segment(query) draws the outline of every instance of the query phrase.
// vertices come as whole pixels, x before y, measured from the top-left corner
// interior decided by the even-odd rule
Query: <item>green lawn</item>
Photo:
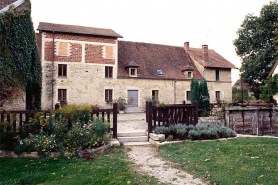
[[[278,139],[266,138],[236,138],[236,139],[216,141],[185,141],[177,144],[165,145],[160,148],[160,155],[167,160],[175,162],[177,167],[211,183],[227,185],[234,184],[255,184],[274,185],[278,185]]]
[[[138,172],[133,168],[131,163],[126,161],[126,150],[121,148],[112,148],[96,157],[96,159],[92,161],[88,161],[84,158],[74,159],[55,158],[35,159],[0,159],[0,184],[72,184],[96,184],[100,185],[115,184],[157,184],[156,179],[149,177]]]

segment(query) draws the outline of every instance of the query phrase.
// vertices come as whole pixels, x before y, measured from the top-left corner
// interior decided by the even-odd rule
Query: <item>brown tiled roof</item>
[[[137,76],[139,78],[167,79],[186,79],[185,75],[182,73],[182,69],[186,66],[190,66],[194,67],[193,76],[196,79],[202,79],[201,75],[195,66],[194,63],[182,47],[169,46],[163,45],[136,42],[118,41],[118,57],[119,73],[119,77],[129,77],[128,71],[125,67],[132,61],[136,62],[139,66]],[[165,76],[160,76],[157,74],[157,70],[162,70]]]
[[[122,38],[122,36],[118,34],[114,31],[110,29],[106,29],[89,27],[79,26],[73,25],[57,24],[42,22],[40,22],[38,28],[38,30],[45,31],[51,31],[66,33],[87,34],[86,35],[106,36],[109,37]]]
[[[271,77],[275,70],[278,65],[278,60],[277,60],[269,74],[268,73],[267,79],[269,79]]]
[[[182,68],[182,71],[191,71],[196,70],[191,66],[186,66]]]
[[[0,9],[2,9],[15,2],[16,1],[18,0],[0,0]]]
[[[208,52],[208,56],[209,60],[208,63],[204,63],[202,59],[202,49],[198,48],[190,48],[189,51],[200,64],[207,67],[220,68],[236,68],[236,66],[217,53],[213,50],[209,49]]]
[[[249,91],[249,92],[253,92],[252,89],[252,85],[251,87],[248,83],[242,82],[242,84],[243,88]],[[241,87],[241,81],[239,78],[233,86],[234,87]]]

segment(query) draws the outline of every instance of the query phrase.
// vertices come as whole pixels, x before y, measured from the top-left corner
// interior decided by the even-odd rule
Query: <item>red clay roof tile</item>
[[[128,71],[125,67],[132,61],[136,62],[139,66],[137,76],[139,78],[164,79],[186,79],[185,75],[182,73],[182,69],[186,66],[191,66],[195,69],[193,72],[193,77],[196,79],[202,79],[201,75],[195,66],[194,63],[188,55],[183,49],[183,47],[170,46],[154,44],[135,42],[122,41],[118,41],[118,53],[119,77],[129,77]],[[157,70],[162,70],[165,76],[160,76],[157,74]]]
[[[197,61],[202,65],[207,67],[220,68],[236,68],[236,66],[217,53],[213,50],[209,49],[208,52],[208,56],[209,60],[208,63],[204,63],[202,59],[202,49],[200,48],[190,48],[189,51],[194,57],[198,59]]]

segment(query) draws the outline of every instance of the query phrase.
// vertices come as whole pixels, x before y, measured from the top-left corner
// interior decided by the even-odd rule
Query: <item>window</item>
[[[162,70],[157,70],[157,74],[160,76],[163,76],[164,74]]]
[[[216,81],[220,81],[220,70],[216,70]]]
[[[215,93],[216,101],[220,101],[221,99],[221,91],[216,91]]]
[[[129,68],[129,76],[137,77],[137,69],[135,68]]]
[[[58,76],[61,77],[67,77],[67,65],[65,64],[58,64]]]
[[[192,72],[188,72],[188,78],[191,79],[192,77]]]
[[[191,91],[186,91],[186,101],[190,101],[190,95]]]
[[[154,98],[154,100],[158,101],[158,92],[160,91],[156,90],[152,90],[152,98]]]
[[[105,66],[105,78],[113,78],[113,67],[111,67]]]
[[[58,89],[58,101],[66,101],[67,99],[67,90],[65,89]]]
[[[109,101],[113,99],[112,94],[113,94],[113,90],[111,89],[106,89],[105,92],[105,101]]]

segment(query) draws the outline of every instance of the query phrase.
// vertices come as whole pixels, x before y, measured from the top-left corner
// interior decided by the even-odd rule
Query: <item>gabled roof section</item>
[[[119,77],[129,77],[128,71],[125,67],[131,62],[129,61],[135,61],[139,65],[138,69],[137,78],[160,79],[180,79],[184,80],[187,79],[183,73],[182,74],[182,69],[186,66],[191,66],[195,69],[193,72],[193,77],[196,79],[202,79],[201,75],[195,66],[191,58],[184,51],[182,47],[170,46],[154,44],[136,42],[122,41],[118,41],[118,73]],[[164,75],[158,75],[157,70],[162,70]]]
[[[203,66],[205,67],[218,68],[237,68],[236,66],[227,60],[219,54],[213,50],[212,49],[208,49],[208,56],[209,60],[208,62],[204,62],[202,59],[202,49],[200,48],[190,48],[188,52],[187,50],[186,52]]]
[[[141,66],[136,63],[137,62],[132,61],[125,67],[139,67]]]
[[[249,91],[249,92],[253,92],[252,89],[252,85],[251,87],[248,83],[242,82],[239,78],[233,86],[234,87],[241,87],[241,82],[244,90],[245,89]]]
[[[99,36],[109,37],[118,38],[123,38],[122,36],[118,34],[114,31],[110,29],[95,28],[91,27],[78,26],[74,25],[56,24],[52,23],[40,22],[37,30],[44,31],[52,31],[50,32],[56,31],[54,32],[68,33],[81,34]]]
[[[4,0],[6,1],[1,0],[0,9],[0,13],[4,13],[8,11],[10,6],[13,5],[14,7],[14,9],[18,7],[24,3],[25,3],[25,0]]]
[[[182,68],[182,71],[194,71],[195,69],[191,66],[186,66]]]
[[[278,60],[277,60],[269,74],[268,73],[267,79],[269,79],[271,77],[275,70],[278,65]]]

